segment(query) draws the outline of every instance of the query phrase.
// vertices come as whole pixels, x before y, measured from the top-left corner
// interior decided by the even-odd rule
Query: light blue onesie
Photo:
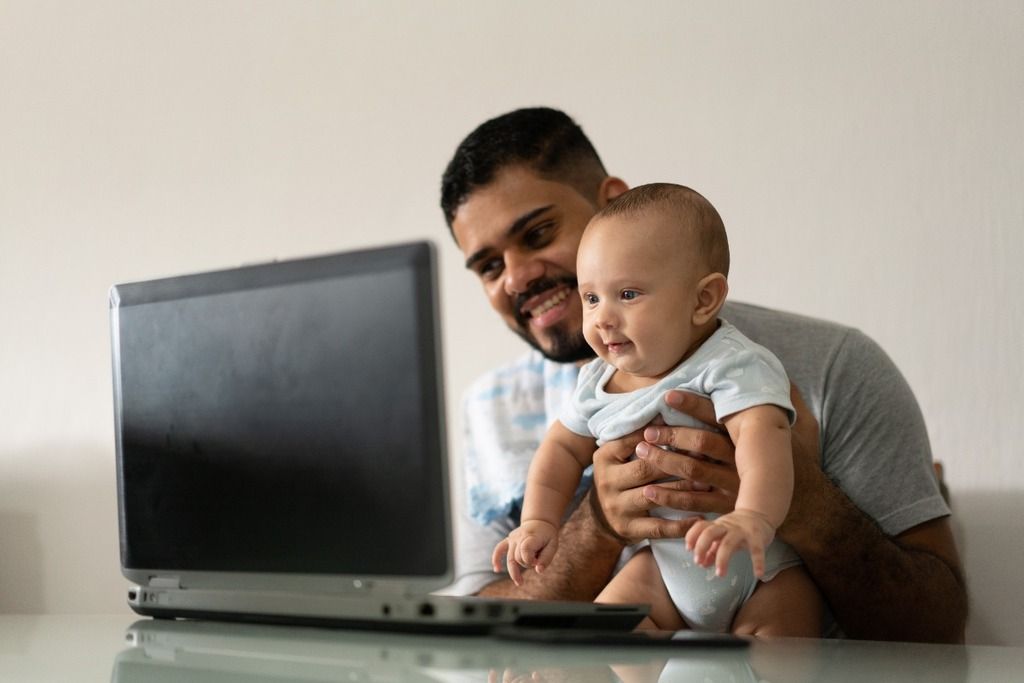
[[[656,384],[628,393],[606,393],[604,388],[616,369],[598,358],[581,368],[572,400],[560,417],[561,422],[574,433],[595,438],[598,445],[620,438],[641,428],[660,415],[668,425],[708,428],[689,416],[670,408],[664,401],[666,390],[679,389],[708,396],[713,402],[718,420],[745,409],[764,404],[776,405],[787,411],[791,425],[796,417],[790,398],[790,383],[780,362],[771,352],[750,340],[729,323],[722,320],[718,329],[689,357]],[[753,592],[757,585],[748,552],[738,552],[731,558],[726,577],[716,577],[714,567],[704,568],[696,564],[682,539],[651,540],[652,549],[667,588],[678,611],[691,628],[704,631],[728,632],[736,610]],[[790,547],[776,540],[767,548],[764,580],[769,580],[782,570],[800,563],[798,556]],[[668,508],[657,508],[650,513],[662,518],[681,519],[694,514]]]

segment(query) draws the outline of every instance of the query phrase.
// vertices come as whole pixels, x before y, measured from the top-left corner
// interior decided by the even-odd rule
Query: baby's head
[[[728,291],[729,248],[725,228],[717,211],[703,196],[691,189],[678,185],[661,183],[639,186],[617,197],[591,219],[582,238],[577,257],[577,276],[583,304],[584,336],[600,357],[629,375],[652,378],[664,376],[689,355],[717,328],[717,315]]]

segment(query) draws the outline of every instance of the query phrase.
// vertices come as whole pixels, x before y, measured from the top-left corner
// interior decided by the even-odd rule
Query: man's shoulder
[[[739,329],[744,335],[773,353],[782,363],[791,380],[800,387],[806,398],[817,395],[824,391],[825,377],[837,368],[862,368],[876,366],[883,361],[884,352],[872,340],[855,328],[831,321],[739,302],[728,302],[722,312],[722,316]]]
[[[808,333],[823,337],[841,338],[851,333],[853,328],[836,322],[776,309],[740,302],[728,301],[723,307],[722,316],[739,329],[742,333],[756,342],[761,343],[759,337],[791,336]]]

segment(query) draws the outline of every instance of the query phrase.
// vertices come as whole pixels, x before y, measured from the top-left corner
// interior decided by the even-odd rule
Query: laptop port
[[[421,603],[419,610],[419,615],[426,617],[430,617],[434,616],[434,606],[429,603]]]
[[[389,605],[386,604],[382,606],[382,612],[383,616],[389,616],[391,611],[391,609]]]

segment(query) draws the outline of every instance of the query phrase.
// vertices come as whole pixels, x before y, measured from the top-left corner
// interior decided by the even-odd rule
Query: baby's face
[[[681,232],[659,213],[646,212],[638,216],[611,216],[592,222],[585,233],[578,252],[577,273],[583,308],[583,329],[586,340],[601,358],[621,371],[639,377],[656,379],[665,375],[679,363],[697,340],[700,331],[693,325],[693,313],[697,305],[697,284],[703,276],[696,250],[680,246]]]

